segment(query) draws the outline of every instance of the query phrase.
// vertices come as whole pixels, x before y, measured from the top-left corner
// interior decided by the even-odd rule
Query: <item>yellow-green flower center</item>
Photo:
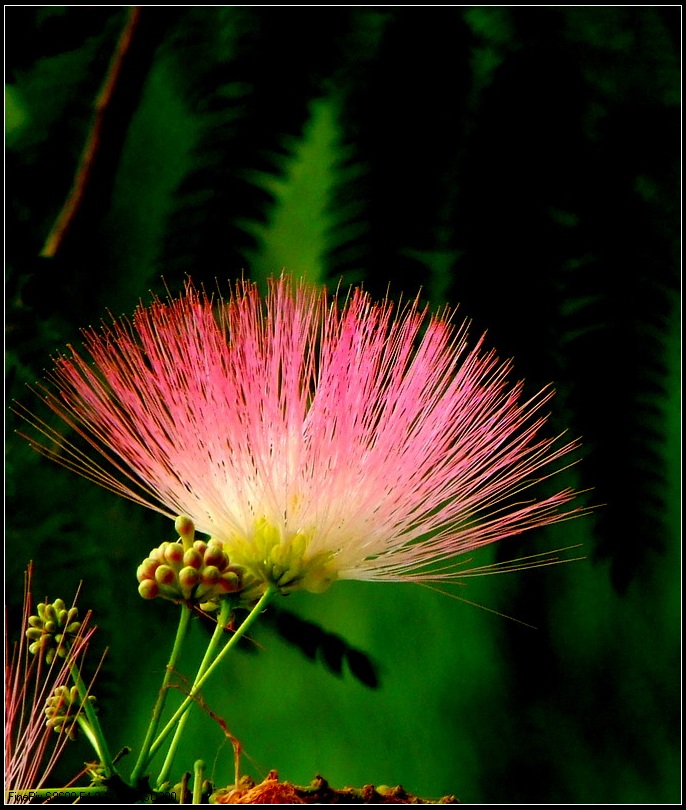
[[[300,589],[318,593],[327,589],[337,576],[331,552],[308,553],[312,540],[312,533],[299,531],[286,535],[281,529],[264,518],[256,520],[252,532],[247,536],[235,534],[224,542],[224,547],[229,556],[232,565],[241,566],[260,583],[275,585],[284,593]]]

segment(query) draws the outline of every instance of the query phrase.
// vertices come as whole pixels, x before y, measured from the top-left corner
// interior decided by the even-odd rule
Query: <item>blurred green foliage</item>
[[[527,574],[471,580],[456,595],[537,626],[536,631],[418,586],[339,583],[323,596],[292,595],[284,606],[367,653],[379,668],[380,688],[371,691],[345,671],[337,678],[265,625],[255,631],[252,653],[238,654],[206,692],[207,703],[242,741],[255,776],[277,767],[282,777],[303,784],[320,772],[333,784],[400,783],[419,796],[454,794],[471,803],[654,803],[678,801],[680,793],[679,714],[680,657],[678,200],[680,10],[676,7],[352,7],[346,8],[144,7],[102,131],[92,182],[56,256],[39,258],[41,247],[69,191],[92,121],[95,100],[130,8],[76,7],[7,7],[7,392],[30,406],[35,401],[25,388],[82,326],[133,308],[149,291],[178,293],[187,275],[211,289],[243,274],[261,282],[282,269],[331,285],[360,281],[376,295],[423,295],[432,306],[457,303],[533,388],[555,380],[554,424],[584,438],[584,460],[569,477],[599,508],[594,515],[491,550],[501,558],[583,543],[585,561]],[[96,609],[99,645],[111,647],[97,687],[102,719],[115,747],[140,741],[170,646],[175,619],[169,606],[141,602],[135,591],[134,568],[151,547],[174,534],[168,523],[57,468],[29,450],[8,420],[6,569],[9,616],[16,618],[25,563],[36,560],[36,595],[68,598],[83,577],[82,604]],[[219,784],[231,782],[232,752],[218,724],[196,710],[177,776],[202,754]],[[193,630],[196,656],[206,637],[199,624]],[[76,746],[69,766],[90,755]]]

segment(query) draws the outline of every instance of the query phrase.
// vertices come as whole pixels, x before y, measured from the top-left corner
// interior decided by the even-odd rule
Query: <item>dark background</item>
[[[330,673],[321,636],[290,642],[267,623],[255,631],[251,652],[239,653],[205,693],[208,704],[243,742],[254,776],[276,767],[283,778],[305,784],[318,772],[335,784],[400,784],[424,797],[453,793],[466,802],[674,803],[680,796],[679,289],[680,8],[638,6],[603,8],[143,8],[97,140],[99,147],[81,205],[53,256],[39,254],[70,189],[93,119],[94,105],[130,8],[7,8],[6,305],[7,397],[36,406],[27,388],[81,327],[131,310],[152,292],[181,291],[186,275],[211,289],[243,274],[260,282],[283,268],[323,284],[359,282],[377,296],[421,295],[434,307],[457,304],[533,389],[554,380],[553,425],[583,438],[583,462],[569,475],[595,513],[493,551],[484,561],[582,543],[584,561],[525,574],[472,580],[455,594],[534,625],[537,631],[417,586],[340,583],[322,596],[293,595],[284,606],[369,655],[378,669],[379,687],[368,689],[345,666],[338,677]],[[94,608],[100,629],[95,649],[111,648],[96,690],[113,749],[139,742],[171,643],[176,610],[137,598],[134,569],[151,547],[174,535],[168,522],[87,483],[33,453],[14,432],[20,422],[8,415],[6,594],[10,618],[21,600],[22,569],[34,558],[38,594],[69,598],[83,577],[82,605]],[[176,777],[201,754],[220,785],[232,781],[231,751],[218,724],[197,711]],[[71,770],[91,753],[77,742]],[[192,644],[204,645],[204,629],[195,625]]]

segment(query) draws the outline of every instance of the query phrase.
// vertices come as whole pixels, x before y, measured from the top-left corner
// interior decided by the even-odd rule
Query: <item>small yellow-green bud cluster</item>
[[[82,704],[77,686],[68,687],[63,685],[56,688],[50,698],[46,700],[45,713],[47,718],[46,725],[59,733],[64,732],[72,740],[76,740],[78,728],[77,720]],[[88,700],[94,702],[95,698],[89,695]]]
[[[181,537],[177,543],[164,542],[152,551],[138,568],[139,594],[146,599],[160,597],[176,601],[182,600],[199,603],[203,610],[216,610],[220,599],[224,595],[240,592],[242,588],[242,567],[232,566],[220,540],[203,541],[197,539],[188,547],[187,537]]]
[[[46,663],[51,664],[55,656],[66,657],[72,643],[80,631],[81,623],[77,620],[78,610],[75,606],[67,609],[63,599],[57,599],[52,603],[38,603],[37,608],[37,615],[30,616],[28,620],[29,628],[25,633],[30,642],[29,651],[33,654],[44,653]]]

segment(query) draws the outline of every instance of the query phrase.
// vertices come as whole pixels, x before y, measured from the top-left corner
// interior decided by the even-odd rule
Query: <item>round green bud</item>
[[[65,685],[56,688],[46,702],[44,711],[47,719],[45,724],[59,733],[64,732],[72,739],[76,739],[77,728],[76,723],[78,714],[82,704],[78,688],[74,685],[70,688]],[[95,701],[93,697],[88,696],[89,702]]]
[[[76,636],[80,630],[82,624],[78,621],[74,621],[78,616],[78,609],[74,607],[67,610],[63,599],[57,599],[52,603],[38,603],[37,608],[37,614],[28,618],[29,627],[26,632],[26,637],[30,641],[29,650],[32,654],[44,653],[46,663],[50,664],[54,659],[56,653],[65,658],[69,650],[71,638]]]

